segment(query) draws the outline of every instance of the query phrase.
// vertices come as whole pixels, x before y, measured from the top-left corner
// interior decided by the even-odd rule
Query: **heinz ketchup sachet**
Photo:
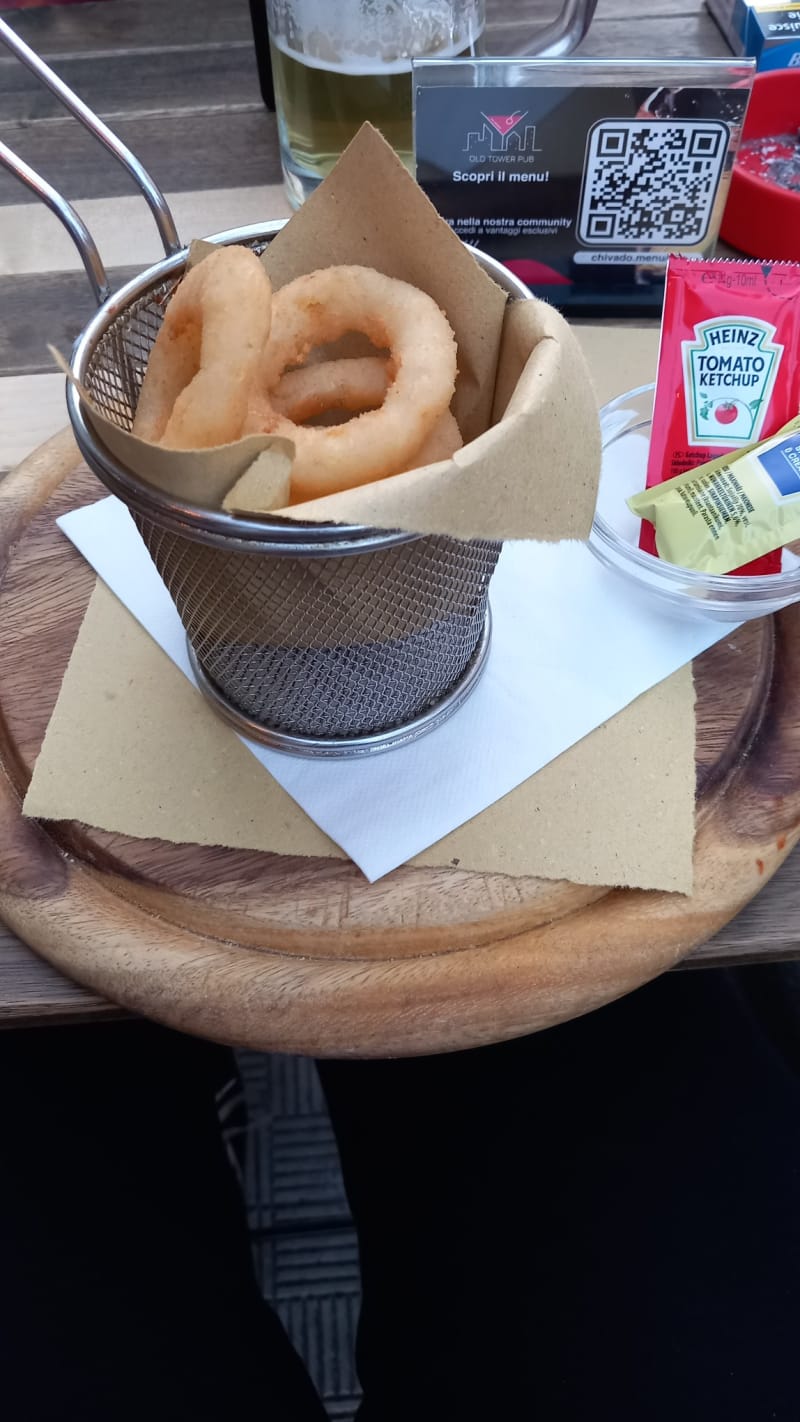
[[[671,256],[668,266],[646,485],[647,489],[721,456],[772,436],[800,412],[800,264],[694,259]],[[780,548],[735,570],[739,574],[758,574],[780,572]],[[652,523],[643,520],[639,545],[649,553],[657,554]]]

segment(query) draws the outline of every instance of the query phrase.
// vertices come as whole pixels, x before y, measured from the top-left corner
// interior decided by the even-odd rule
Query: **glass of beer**
[[[473,54],[485,24],[485,0],[334,0],[266,0],[282,167],[287,194],[292,205],[298,207],[320,183],[365,120],[374,123],[413,173],[411,65],[416,57],[448,58]]]

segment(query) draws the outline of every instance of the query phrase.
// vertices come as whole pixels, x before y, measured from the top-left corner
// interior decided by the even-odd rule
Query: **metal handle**
[[[571,54],[586,36],[596,8],[597,0],[564,0],[561,12],[549,25],[533,32],[529,39],[516,44],[503,45],[503,54],[510,57],[560,58]]]
[[[65,199],[39,174],[14,153],[5,143],[0,142],[0,164],[27,186],[60,219],[72,238],[80,254],[98,305],[102,305],[111,293],[106,272],[95,243],[87,227],[73,206]]]
[[[21,40],[5,21],[0,18],[0,40],[121,163],[133,179],[151,210],[167,257],[175,254],[183,248],[172,215],[163,194],[139,160],[121,141],[30,47]],[[105,270],[97,248],[85,224],[71,204],[40,175],[4,144],[0,142],[0,163],[23,183],[53,211],[67,229],[80,254],[99,305],[108,297],[110,288]]]

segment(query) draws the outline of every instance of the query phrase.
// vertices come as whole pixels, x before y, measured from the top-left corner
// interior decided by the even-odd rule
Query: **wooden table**
[[[247,0],[114,0],[110,3],[10,13],[10,22],[115,129],[149,167],[167,194],[181,232],[188,235],[289,213],[282,192],[274,117],[266,112],[259,95]],[[65,423],[62,377],[51,373],[47,340],[67,348],[90,314],[93,305],[77,254],[53,217],[8,176],[0,172],[0,311],[0,476]],[[125,174],[4,51],[0,55],[0,137],[53,181],[78,207],[98,241],[114,286],[161,253],[151,219]],[[588,55],[726,55],[727,47],[698,0],[656,0],[644,9],[627,0],[599,0],[595,21],[580,53]],[[800,955],[800,857],[796,851],[760,896],[711,941],[691,954],[689,966],[777,960]],[[115,1014],[116,1008],[66,980],[0,926],[0,1024],[87,1019]],[[495,35],[509,40],[526,29],[530,0],[493,0]],[[540,6],[536,12],[544,23],[550,13]]]

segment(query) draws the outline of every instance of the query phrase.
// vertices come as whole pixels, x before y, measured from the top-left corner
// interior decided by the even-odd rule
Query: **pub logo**
[[[532,154],[537,151],[535,147],[535,138],[536,128],[534,124],[522,125],[529,111],[516,111],[510,114],[492,114],[480,113],[483,120],[482,128],[468,131],[463,152],[471,154]]]

